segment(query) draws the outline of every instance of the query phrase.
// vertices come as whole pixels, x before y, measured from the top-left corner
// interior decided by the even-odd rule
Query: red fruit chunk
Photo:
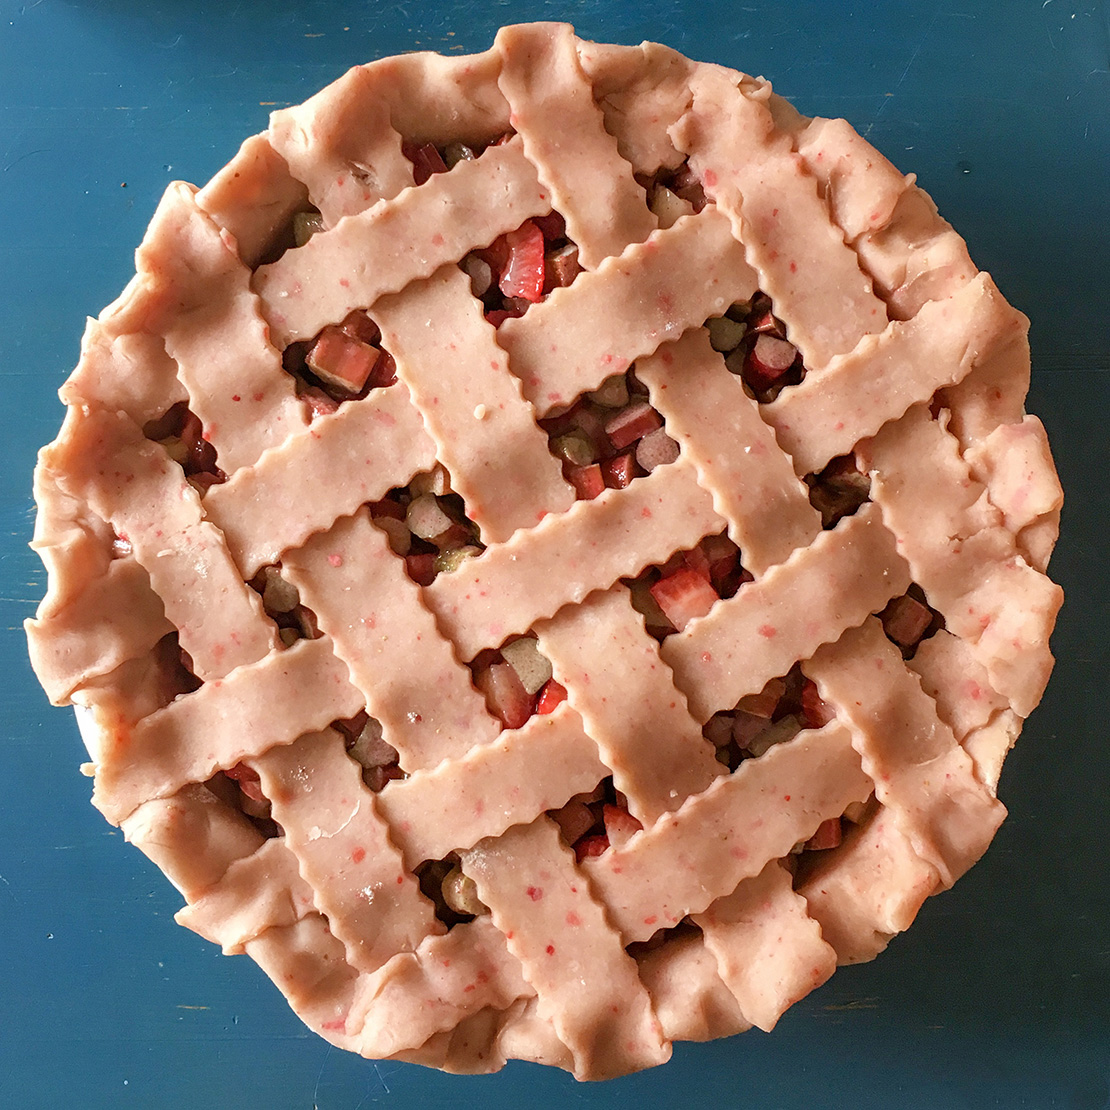
[[[615,448],[620,449],[663,426],[662,417],[646,402],[638,402],[621,410],[605,424],[605,430]]]
[[[337,327],[329,326],[323,330],[308,352],[306,359],[307,365],[321,380],[348,394],[356,394],[362,390],[372,375],[382,352],[357,339],[352,338]]]
[[[432,174],[446,171],[447,167],[435,145],[430,143],[420,144],[406,142],[402,144],[403,155],[413,163],[414,178],[416,185],[420,185],[427,181]]]
[[[593,826],[595,822],[594,814],[582,801],[572,798],[564,807],[550,813],[551,818],[559,825],[561,833],[568,844],[573,844],[585,835]]]
[[[585,859],[600,856],[611,846],[607,835],[592,835],[579,840],[574,846],[576,861],[581,862]]]
[[[425,553],[405,555],[406,568],[410,578],[421,586],[429,586],[436,576],[435,553]]]
[[[622,489],[627,487],[636,475],[636,466],[634,457],[631,452],[605,461],[601,464],[605,485],[610,488]]]
[[[837,847],[842,841],[841,819],[837,817],[826,820],[821,823],[813,837],[805,845],[806,850],[825,850]]]
[[[598,496],[605,488],[605,482],[600,465],[595,463],[587,466],[567,468],[566,477],[576,489],[578,499],[592,499]]]
[[[486,313],[486,318],[491,325],[495,328],[499,327],[507,318],[518,318],[523,315],[523,311],[519,310],[494,309]]]
[[[507,297],[521,297],[530,302],[538,302],[542,297],[544,282],[544,241],[542,232],[533,221],[527,220],[521,227],[505,236],[509,251],[508,259],[499,282],[502,293]]]
[[[391,499],[387,498],[379,501],[370,503],[371,516],[375,518],[388,517],[401,521],[405,521],[407,516],[406,507]]]
[[[549,679],[540,690],[536,708],[537,714],[548,714],[554,711],[557,706],[568,698],[566,688],[553,679]]]
[[[701,575],[706,581],[710,581],[710,562],[704,550],[700,546],[684,553],[682,557],[685,565],[690,569]]]
[[[678,631],[682,630],[689,620],[702,616],[710,611],[718,596],[705,576],[683,565],[650,588],[650,593],[667,618]]]
[[[576,244],[567,244],[545,254],[545,276],[543,292],[548,293],[555,288],[569,286],[581,270],[578,248]]]
[[[769,334],[760,334],[748,354],[745,366],[745,376],[753,389],[760,391],[771,388],[793,365],[798,352],[793,344]]]
[[[338,402],[323,391],[313,386],[306,386],[301,391],[300,395],[302,400],[308,407],[310,420],[323,415],[329,415],[337,411],[339,406]]]
[[[225,771],[226,776],[238,782],[240,788],[245,796],[257,802],[265,801],[260,784],[260,777],[257,771],[241,761],[236,766]]]
[[[603,807],[603,817],[607,836],[611,845],[619,847],[624,843],[635,833],[642,830],[643,824],[625,809],[606,803]]]
[[[637,444],[636,451],[637,462],[644,470],[651,472],[658,466],[672,463],[678,459],[680,451],[679,446],[661,427],[642,437]]]
[[[908,595],[903,595],[892,600],[879,616],[888,637],[901,647],[908,648],[915,646],[920,640],[932,621],[932,614],[929,608]]]
[[[377,325],[362,310],[354,310],[347,315],[339,326],[344,333],[350,337],[371,345],[379,341],[381,333]]]
[[[521,727],[533,713],[534,699],[527,692],[513,668],[508,663],[494,663],[488,669],[481,671],[475,676],[474,684],[485,697],[490,711],[500,718],[506,728],[513,729]]]
[[[372,379],[370,383],[372,387],[385,387],[395,384],[397,380],[396,373],[396,364],[394,358],[388,351],[382,350],[378,361],[375,367]]]
[[[749,332],[759,334],[768,334],[781,339],[785,339],[785,330],[781,322],[774,316],[768,307],[760,311],[756,311],[749,322]]]
[[[807,727],[812,728],[820,728],[835,719],[835,714],[831,707],[821,698],[816,685],[812,680],[807,679],[802,689],[801,696],[802,713]]]

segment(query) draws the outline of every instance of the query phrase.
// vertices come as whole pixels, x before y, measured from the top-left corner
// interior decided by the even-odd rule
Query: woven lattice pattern
[[[984,852],[1005,812],[995,793],[1002,761],[1049,678],[1048,640],[1061,594],[1045,575],[1061,498],[1041,425],[1022,411],[1029,376],[1025,325],[919,190],[841,122],[801,119],[763,83],[653,47],[584,44],[562,25],[505,28],[490,52],[473,58],[399,57],[356,69],[301,107],[280,112],[207,187],[171,186],[138,253],[136,281],[88,328],[81,363],[63,390],[67,422],[39,463],[37,545],[50,571],[50,591],[29,631],[35,666],[52,698],[85,706],[97,806],[164,869],[188,900],[179,921],[264,967],[308,1024],[345,1049],[466,1071],[492,1070],[519,1056],[599,1079],[664,1062],[673,1042],[765,1028],[843,963],[869,958]],[[540,424],[632,365],[679,456],[623,487],[578,501]],[[459,260],[552,211],[562,216],[582,272],[495,328]],[[440,464],[485,549],[427,586],[414,581],[370,507]],[[395,363],[397,381],[312,418],[282,353],[363,310]],[[740,549],[747,581],[660,643],[633,604],[632,579],[722,532]],[[828,709],[828,720],[728,769],[708,736],[709,724],[799,665]],[[764,403],[731,371],[705,323],[759,294],[769,297],[806,374]],[[489,711],[466,663],[522,633],[534,636],[567,700],[509,730]],[[641,832],[579,859],[552,814],[609,778]],[[201,488],[144,428],[181,402],[198,418],[225,480]],[[871,478],[869,499],[825,529],[805,479],[847,455]],[[422,865],[452,856],[487,911],[448,927],[419,881]],[[275,564],[315,619],[317,634],[286,644],[250,581]],[[397,777],[372,791],[336,723],[367,713],[397,754]],[[914,587],[942,625],[907,660],[875,615]],[[702,185],[706,205],[661,227],[642,181],[684,164]],[[268,837],[210,784],[243,766],[255,774],[279,835]],[[405,143],[470,143],[479,153],[417,184]],[[163,647],[172,633],[191,669],[190,688],[167,691]],[[849,811],[844,842],[799,861],[796,849]],[[302,246],[277,247],[296,212],[318,211],[320,227]]]

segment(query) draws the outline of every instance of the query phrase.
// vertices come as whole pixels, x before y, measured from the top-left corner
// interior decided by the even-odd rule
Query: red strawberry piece
[[[351,338],[359,340],[367,344],[373,344],[378,342],[381,334],[379,328],[364,311],[354,310],[347,315],[339,326],[342,331]]]
[[[429,586],[436,576],[436,568],[435,564],[436,556],[433,552],[405,555],[406,568],[410,578],[420,586]]]
[[[322,331],[307,353],[306,360],[308,367],[324,382],[348,394],[356,394],[361,391],[373,374],[382,352],[357,339],[352,338],[337,327],[329,326]]]
[[[545,240],[551,242],[566,238],[566,225],[564,217],[558,211],[553,211],[545,215],[533,217],[532,221],[541,231]]]
[[[577,245],[568,243],[545,254],[545,276],[543,293],[551,292],[555,288],[569,286],[581,271]]]
[[[683,553],[683,562],[690,569],[701,575],[706,581],[710,581],[710,562],[703,548],[699,545],[691,550]]]
[[[650,588],[651,594],[669,621],[680,632],[691,619],[704,616],[719,598],[707,578],[686,566],[682,566]]]
[[[637,402],[620,411],[605,423],[605,431],[614,447],[619,450],[661,427],[663,423],[662,417],[646,402]]]
[[[772,717],[786,691],[785,683],[780,679],[775,678],[768,681],[760,692],[744,696],[739,703],[737,707],[749,713],[767,719]]]
[[[801,692],[801,701],[802,715],[808,728],[820,728],[835,719],[835,714],[831,707],[822,699],[815,683],[810,679],[806,679]]]
[[[510,252],[507,236],[502,234],[487,247],[475,250],[473,253],[488,264],[491,270],[494,280],[500,281],[500,277],[507,265]]]
[[[837,847],[842,841],[841,819],[837,817],[823,821],[819,826],[815,834],[805,844],[806,850],[826,850]]]
[[[340,404],[322,390],[312,386],[305,386],[300,392],[301,398],[308,408],[310,420],[336,412]]]
[[[392,355],[384,349],[380,351],[380,355],[369,383],[371,387],[387,387],[396,383],[397,379],[396,372],[396,364]]]
[[[566,473],[567,478],[575,488],[578,499],[593,499],[605,490],[605,482],[600,465],[595,463],[587,466],[567,468]]]
[[[585,859],[600,856],[611,846],[607,835],[594,835],[581,838],[574,846],[576,861],[581,862]]]
[[[641,822],[631,815],[627,810],[611,804],[604,804],[603,809],[603,818],[607,836],[612,846],[620,847],[635,833],[642,830],[643,826]]]
[[[537,714],[548,714],[554,711],[557,706],[568,698],[566,688],[553,679],[549,679],[540,690],[536,708]]]
[[[500,718],[506,728],[511,729],[520,728],[532,714],[534,706],[534,698],[528,694],[513,668],[508,663],[494,663],[488,669],[481,671],[475,676],[474,684],[485,697],[490,711]]]
[[[531,220],[527,220],[516,230],[507,234],[505,238],[509,249],[509,256],[499,283],[502,293],[507,297],[521,297],[530,302],[537,302],[541,299],[544,285],[544,244],[543,235],[538,226]]]
[[[607,460],[600,464],[602,469],[605,485],[610,488],[622,489],[627,487],[637,474],[637,469],[633,453],[627,453]]]
[[[432,143],[418,144],[405,141],[402,145],[402,153],[413,165],[414,178],[416,185],[420,185],[427,181],[432,174],[446,171],[447,167],[436,147]]]
[[[745,377],[754,390],[758,392],[771,388],[793,365],[797,355],[797,349],[791,343],[768,334],[763,334],[758,336],[745,361]]]
[[[224,772],[227,777],[237,781],[242,792],[253,801],[260,802],[266,800],[261,790],[260,779],[258,772],[245,763],[240,763]]]
[[[918,643],[931,623],[933,618],[929,608],[910,596],[904,595],[892,600],[879,616],[888,637],[903,648],[911,648]]]

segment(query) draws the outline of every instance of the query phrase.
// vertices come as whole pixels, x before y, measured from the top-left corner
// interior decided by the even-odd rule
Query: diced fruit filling
[[[566,696],[566,689],[553,679],[551,663],[540,653],[535,636],[525,635],[506,641],[499,650],[488,649],[479,653],[469,664],[475,686],[485,698],[490,712],[500,719],[505,729],[521,728],[534,713],[551,713]]]
[[[775,399],[783,388],[801,382],[806,370],[798,350],[788,339],[785,324],[774,315],[771,299],[765,293],[757,292],[750,301],[732,305],[722,317],[711,318],[706,324],[712,346],[724,356],[727,368],[742,379],[757,401],[765,403]]]
[[[489,912],[488,908],[480,901],[475,882],[462,872],[457,854],[453,852],[441,860],[427,860],[417,865],[415,872],[422,893],[433,903],[436,917],[449,928]]]
[[[878,615],[887,636],[900,650],[905,659],[912,658],[921,641],[932,636],[944,627],[944,617],[929,605],[922,587],[913,582],[905,594],[891,600]]]
[[[133,661],[136,672],[137,701],[145,705],[148,713],[167,705],[179,696],[193,692],[202,686],[203,682],[194,672],[191,656],[180,646],[179,634],[176,630],[162,637],[153,648],[145,664],[140,660]]]
[[[707,614],[717,600],[734,596],[744,582],[751,581],[752,577],[741,565],[739,550],[725,533],[704,538],[694,549],[676,553],[664,564],[647,568],[636,578],[623,580],[631,591],[633,607],[643,615],[647,632],[659,640],[682,629],[689,621]]]
[[[365,397],[372,389],[388,387],[396,382],[396,365],[392,355],[381,346],[380,330],[364,311],[352,310],[340,324],[328,325],[310,341],[292,343],[283,351],[283,368],[296,379],[297,393],[305,405],[310,420],[335,412],[342,402]]]
[[[834,527],[842,518],[856,512],[862,504],[870,500],[870,476],[858,470],[854,454],[833,458],[822,471],[807,474],[804,479],[809,489],[810,503],[821,513],[823,528],[828,529]]]
[[[547,815],[558,824],[563,841],[574,849],[577,861],[603,854],[611,847],[620,847],[644,827],[628,810],[627,798],[614,786],[612,777],[607,777],[592,791],[574,796],[560,809],[547,811]]]
[[[270,565],[262,568],[248,583],[261,597],[264,611],[278,626],[280,639],[284,647],[288,647],[298,640],[318,638],[320,634],[315,615],[312,610],[302,604],[296,587],[281,576],[279,565]]]
[[[218,773],[205,784],[221,801],[244,814],[266,838],[272,838],[284,835],[281,826],[273,820],[270,801],[263,793],[259,774],[248,762],[242,762]]]
[[[160,443],[174,460],[181,465],[188,481],[201,495],[213,485],[225,482],[227,475],[218,467],[216,449],[205,437],[201,421],[188,407],[187,402],[182,401],[174,405],[161,417],[146,424],[142,430],[148,439]]]
[[[363,783],[371,790],[376,793],[381,791],[390,780],[407,778],[406,773],[399,767],[398,751],[384,739],[382,725],[364,710],[352,718],[333,721],[331,727],[343,735],[348,755],[361,766]]]
[[[679,445],[667,435],[661,414],[651,406],[647,390],[631,370],[607,378],[598,389],[584,394],[562,413],[540,421],[540,426],[548,433],[551,452],[562,462],[564,476],[574,487],[579,499],[592,499],[608,488],[625,488],[634,480],[678,458]]]
[[[699,212],[711,201],[707,199],[701,179],[693,172],[686,161],[674,170],[662,169],[653,175],[637,174],[636,179],[645,191],[649,207],[658,219],[661,228],[669,228],[681,217]]]
[[[816,685],[802,673],[800,665],[796,664],[787,675],[770,680],[760,692],[744,696],[732,710],[716,713],[704,726],[703,733],[708,741],[714,745],[719,761],[733,771],[746,759],[759,757],[776,744],[791,740],[804,729],[820,728],[834,719],[834,711],[821,697]]]
[[[441,573],[452,573],[467,559],[479,556],[484,549],[478,526],[468,518],[462,498],[451,490],[449,473],[440,463],[433,470],[417,474],[407,486],[393,489],[382,500],[369,504],[372,520],[387,535],[392,551],[404,559],[408,576],[420,586],[428,586]]]
[[[567,237],[564,219],[557,213],[553,212],[543,216],[533,217],[484,248],[476,249],[465,256],[459,264],[470,279],[472,292],[482,303],[486,317],[496,328],[507,318],[521,316],[531,304],[542,301],[553,289],[570,285],[581,269],[578,259],[578,247]]]

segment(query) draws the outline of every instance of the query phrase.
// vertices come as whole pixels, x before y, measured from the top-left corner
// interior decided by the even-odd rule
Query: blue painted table
[[[1110,765],[1107,738],[1107,420],[1110,415],[1110,201],[1110,24],[1104,6],[1049,0],[902,0],[898,4],[792,0],[611,0],[530,0],[445,4],[292,2],[207,4],[199,0],[4,0],[0,5],[0,206],[8,222],[0,240],[3,430],[11,457],[0,478],[0,570],[4,831],[0,861],[0,1105],[26,1108],[191,1107],[353,1110],[357,1107],[691,1106],[764,1108],[1041,1107],[1099,1110],[1110,1106],[1110,938],[1106,851]],[[680,1048],[665,1068],[605,1085],[580,1087],[562,1075],[513,1064],[500,1075],[470,1080],[344,1056],[307,1033],[248,959],[228,959],[171,921],[180,899],[158,873],[90,808],[79,739],[70,713],[49,709],[29,670],[20,625],[44,591],[44,573],[26,546],[32,527],[30,475],[36,448],[53,437],[63,413],[54,393],[76,360],[83,319],[115,297],[133,272],[132,252],[168,180],[205,181],[249,134],[263,129],[270,106],[298,102],[355,63],[407,49],[483,50],[502,21],[568,18],[586,38],[631,43],[652,37],[694,56],[766,75],[807,114],[843,115],[904,170],[914,171],[1008,296],[1033,319],[1034,375],[1030,406],[1047,423],[1069,499],[1054,574],[1070,594],[1053,643],[1060,661],[1052,685],[1007,765],[1000,791],[1012,813],[987,857],[951,892],[927,902],[915,926],[872,965],[846,969],[784,1018],[775,1032]]]

